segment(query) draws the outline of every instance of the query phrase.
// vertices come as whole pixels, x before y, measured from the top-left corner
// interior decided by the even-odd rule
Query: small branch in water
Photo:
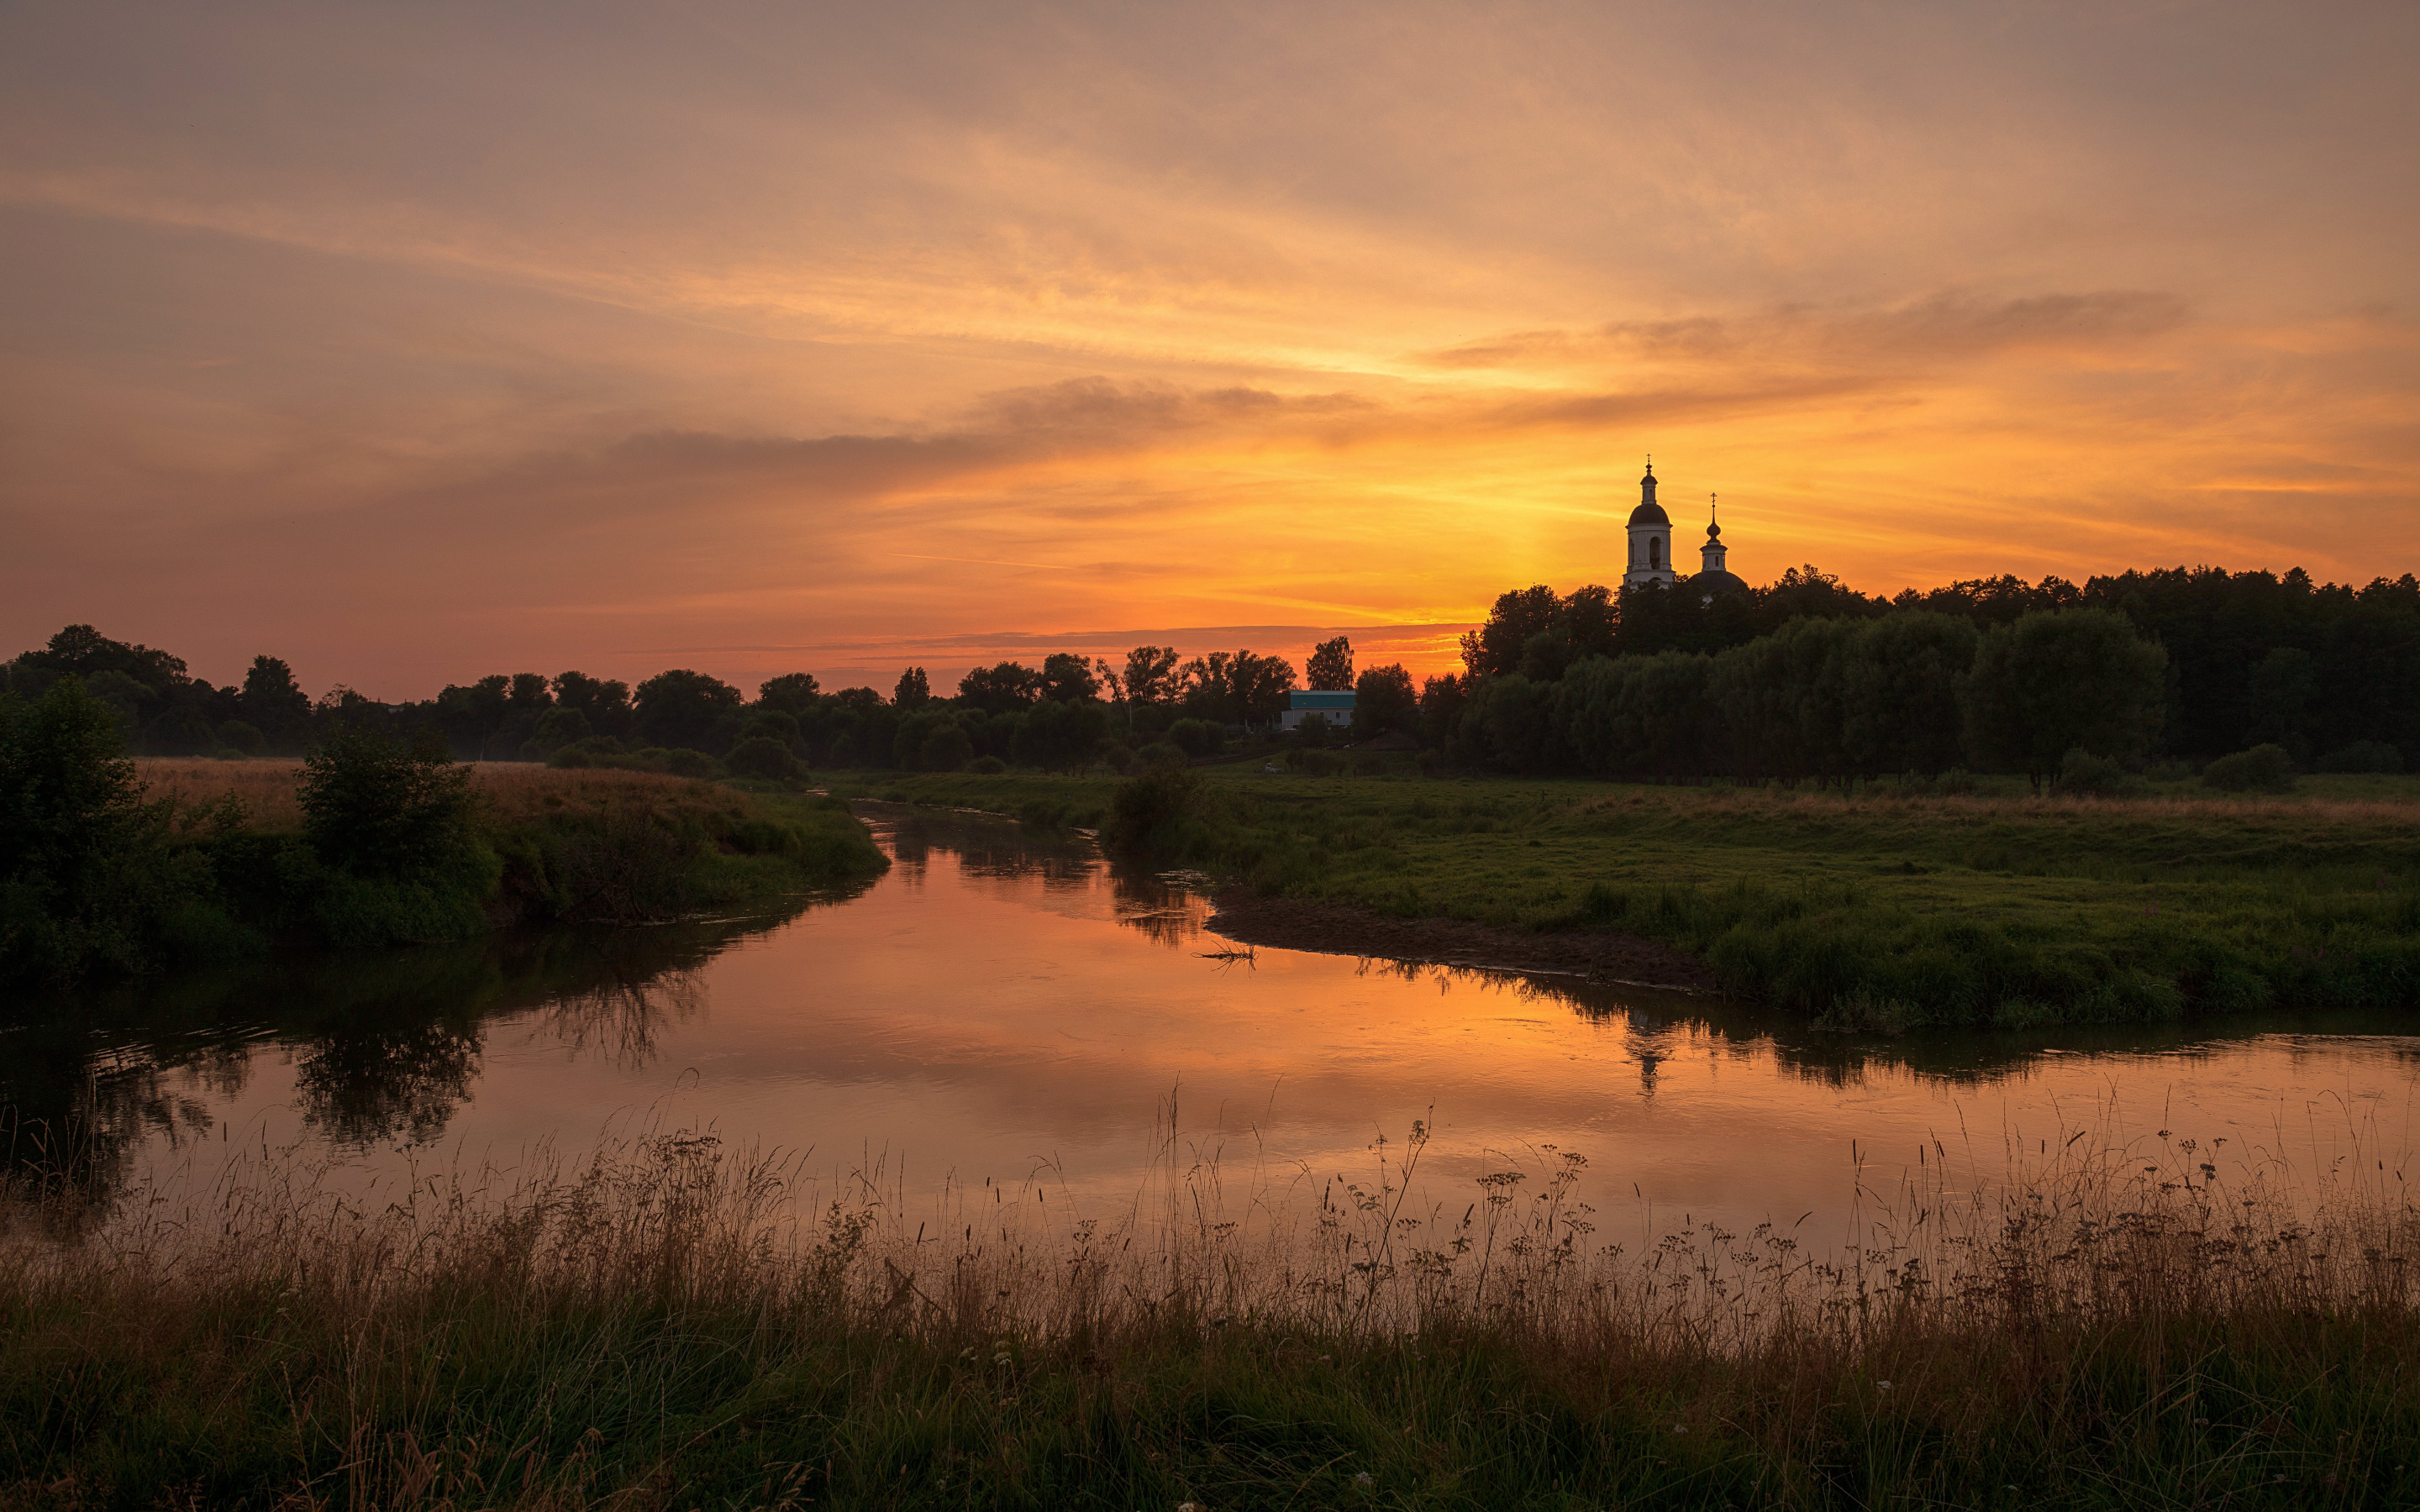
[[[1216,961],[1230,965],[1239,962],[1256,967],[1256,948],[1248,946],[1241,949],[1230,949],[1207,952],[1197,952],[1200,958]]]

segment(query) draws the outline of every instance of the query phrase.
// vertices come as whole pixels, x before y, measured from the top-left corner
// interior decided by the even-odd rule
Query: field
[[[2149,1021],[2266,1007],[2409,1007],[2420,998],[2420,779],[2371,777],[2310,778],[2290,796],[2230,798],[2179,785],[2128,799],[2031,797],[2019,782],[1964,796],[1876,788],[1831,792],[1382,776],[1309,778],[1213,766],[1148,847],[1159,861],[1203,866],[1264,895],[1349,904],[1393,917],[1468,919],[1515,932],[1615,931],[1678,946],[1704,959],[1732,995],[1798,1010],[1839,1029],[1898,1030],[1921,1026]],[[1003,775],[862,778],[834,790],[986,809],[1046,822],[1101,824],[1112,812],[1114,779]]]
[[[1957,1150],[1869,1203],[1852,1236],[1693,1228],[1624,1251],[1570,1196],[1578,1157],[1551,1152],[1420,1206],[1418,1127],[1351,1182],[1243,1180],[1178,1143],[1135,1202],[1088,1215],[1047,1186],[956,1192],[928,1213],[862,1179],[833,1191],[690,1134],[612,1147],[586,1168],[424,1171],[350,1199],[271,1154],[193,1201],[136,1196],[103,1218],[38,1191],[0,1204],[0,1506],[1369,1508],[2384,1506],[2420,1498],[2416,1216],[2400,1184],[2356,1159],[2340,1171],[2261,1172],[2193,1147],[2045,1143],[1978,1183]]]

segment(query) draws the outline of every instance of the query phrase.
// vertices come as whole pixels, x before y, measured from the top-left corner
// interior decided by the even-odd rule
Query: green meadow
[[[2118,798],[2033,796],[2020,779],[1985,779],[1970,794],[1888,783],[1820,790],[1421,777],[1401,769],[1312,778],[1229,765],[1117,779],[1008,774],[842,778],[834,792],[998,810],[1039,823],[1109,826],[1110,841],[1149,864],[1195,866],[1265,895],[1352,904],[1400,917],[1461,918],[1520,931],[1619,931],[1676,945],[1706,960],[1732,995],[1802,1011],[1831,1028],[1892,1031],[1933,1025],[2019,1026],[2066,1022],[2140,1022],[2264,1008],[2403,1007],[2420,994],[2420,779],[2382,776],[2307,777],[2291,795],[2229,798],[2180,782]]]

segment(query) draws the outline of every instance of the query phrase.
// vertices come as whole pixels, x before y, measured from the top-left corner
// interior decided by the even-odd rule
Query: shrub
[[[997,775],[1007,771],[1006,763],[997,756],[986,755],[978,757],[967,764],[966,770],[978,775]]]
[[[2124,793],[2134,785],[2134,779],[2118,761],[2097,755],[2080,747],[2071,748],[2062,758],[2056,780],[2059,791],[2081,795],[2116,795]]]
[[[1130,773],[1138,764],[1138,758],[1135,752],[1123,743],[1113,743],[1102,751],[1102,760],[1114,772],[1122,776]]]
[[[268,745],[263,733],[252,724],[241,720],[231,719],[220,724],[216,733],[218,740],[225,747],[245,756],[261,756],[267,754]]]
[[[382,734],[344,729],[307,753],[297,794],[310,847],[327,864],[357,875],[395,877],[451,870],[474,845],[471,825],[473,800],[467,770],[455,764],[432,732],[411,743]]]
[[[1186,718],[1174,721],[1167,732],[1167,741],[1178,747],[1189,757],[1200,757],[1217,753],[1224,744],[1224,728],[1214,721],[1198,718]]]
[[[662,769],[671,775],[698,779],[709,779],[717,775],[717,764],[712,757],[692,748],[681,748],[659,752]]]
[[[1147,767],[1182,767],[1187,764],[1189,758],[1187,750],[1172,742],[1161,741],[1145,747],[1137,754],[1140,764]]]
[[[735,746],[723,762],[733,775],[772,781],[789,781],[802,775],[803,767],[791,753],[787,744],[770,735],[751,735]],[[690,752],[679,752],[675,755],[696,754]]]
[[[2321,772],[2396,774],[2404,771],[2402,751],[2393,744],[2373,740],[2362,740],[2321,757],[2314,763],[2315,769]]]
[[[1941,775],[1936,785],[1937,791],[1945,795],[1971,795],[1977,791],[1978,784],[1974,774],[1962,767],[1952,767]]]
[[[577,746],[567,746],[554,751],[548,759],[547,765],[557,768],[591,768],[597,764],[588,751]]]
[[[1178,829],[1198,798],[1201,780],[1198,774],[1181,766],[1155,765],[1117,786],[1101,839],[1113,847],[1132,849],[1170,849],[1178,839]]]
[[[2207,786],[2220,791],[2238,792],[2253,791],[2286,792],[2293,787],[2292,763],[2286,749],[2274,744],[2264,744],[2212,762],[2202,771],[2201,781]]]

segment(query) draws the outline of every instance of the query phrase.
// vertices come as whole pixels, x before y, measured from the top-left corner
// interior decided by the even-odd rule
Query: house
[[[1289,695],[1289,707],[1279,715],[1280,730],[1290,732],[1297,728],[1303,719],[1313,714],[1323,715],[1330,726],[1340,730],[1350,724],[1355,705],[1355,692],[1349,690],[1294,690]]]

